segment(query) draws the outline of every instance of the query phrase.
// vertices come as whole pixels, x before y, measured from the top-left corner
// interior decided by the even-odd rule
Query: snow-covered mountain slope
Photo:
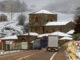
[[[13,14],[9,13],[0,12],[0,14],[5,14],[7,17],[8,21],[6,21],[0,22],[0,33],[2,33],[6,35],[6,36],[14,34],[18,35],[19,34],[23,34],[24,28],[23,26],[19,25],[18,24],[19,20],[18,19],[19,15],[21,15],[21,14],[26,16],[26,20],[25,23],[29,22],[27,20],[27,14],[28,16],[27,12],[19,13],[11,13]],[[12,19],[11,17],[12,15]],[[1,36],[1,35],[0,34],[0,36]]]

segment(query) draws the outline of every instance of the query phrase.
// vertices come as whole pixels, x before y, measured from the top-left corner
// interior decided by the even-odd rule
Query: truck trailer
[[[41,39],[36,39],[35,41],[34,39],[33,48],[34,49],[35,49],[38,50],[36,49],[40,50],[41,49],[40,40]]]
[[[47,51],[58,51],[59,50],[58,47],[58,36],[49,35],[48,38],[48,44]]]

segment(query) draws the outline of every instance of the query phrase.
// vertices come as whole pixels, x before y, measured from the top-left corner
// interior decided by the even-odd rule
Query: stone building
[[[32,41],[37,39],[38,34],[37,33],[29,32],[31,33],[27,33],[23,35],[19,35],[18,38],[18,42],[28,42],[28,49],[32,49],[32,42],[31,44]]]
[[[44,33],[44,30],[43,32],[44,28],[43,25],[50,21],[57,21],[57,14],[53,14],[50,12],[43,10],[40,11],[35,13],[33,13],[29,14],[29,31],[32,32],[36,32],[40,34]],[[46,14],[46,12],[47,12],[47,13]]]
[[[50,12],[45,10],[41,10],[41,11],[34,13],[29,14],[29,32],[35,32],[40,34],[47,33],[55,32],[56,31],[67,32],[72,29],[74,29],[75,24],[71,21],[60,22],[56,21],[59,19],[58,18],[57,14],[54,14]],[[48,25],[49,23],[50,25]],[[52,24],[53,25],[51,25],[51,24]]]
[[[49,33],[57,31],[66,32],[67,32],[72,29],[74,29],[75,24],[73,23],[75,22],[69,21],[65,22],[49,22],[46,24],[45,25],[44,30],[45,28],[44,33]]]

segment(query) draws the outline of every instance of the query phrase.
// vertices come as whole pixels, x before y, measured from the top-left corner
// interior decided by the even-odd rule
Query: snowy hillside
[[[0,33],[2,33],[2,34],[7,36],[10,35],[14,34],[18,35],[19,34],[23,34],[24,28],[23,26],[19,25],[18,24],[19,20],[18,19],[19,15],[21,15],[21,14],[21,13],[12,13],[12,19],[11,17],[11,13],[8,13],[0,12],[0,14],[5,14],[7,17],[8,21],[2,22],[0,22]],[[23,15],[27,16],[26,17],[26,19],[25,23],[29,22],[28,21],[27,18],[28,20],[27,15],[29,15],[25,12],[23,13],[22,14]],[[1,36],[1,35],[0,34],[0,36]]]

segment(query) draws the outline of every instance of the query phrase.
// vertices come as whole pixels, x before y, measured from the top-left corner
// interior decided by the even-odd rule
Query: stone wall
[[[44,14],[40,13],[42,14],[29,14],[29,32],[35,32],[40,34],[47,33],[55,32],[56,31],[67,32],[72,29],[74,29],[75,24],[73,22],[69,22],[69,23],[65,25],[61,25],[51,26],[44,26],[44,24],[48,23],[46,22],[56,21],[57,23],[57,14]]]
[[[19,35],[18,37],[18,41],[21,42],[30,42],[38,37],[34,36],[30,36],[24,35]]]
[[[32,26],[42,26],[46,23],[50,21],[57,21],[57,14],[30,14],[29,17],[29,25]]]
[[[57,14],[30,14],[29,17],[29,32],[36,32],[40,34],[43,34],[44,33],[44,29],[43,25],[48,22],[51,21],[57,21]]]
[[[44,32],[44,27],[42,26],[30,26],[29,28],[29,32],[35,32],[41,34],[45,33]]]
[[[66,32],[67,32],[72,29],[74,29],[75,25],[73,22],[69,22],[68,24],[64,25],[51,26],[45,26],[44,30],[45,28],[44,33],[49,33],[57,31]]]

